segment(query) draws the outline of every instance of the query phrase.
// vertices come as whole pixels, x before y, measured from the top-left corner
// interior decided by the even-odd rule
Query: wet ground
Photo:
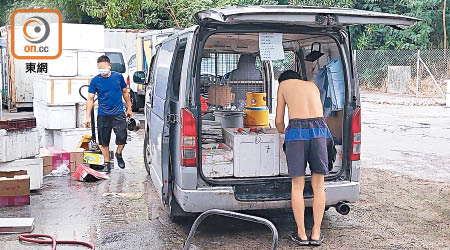
[[[316,249],[450,249],[450,109],[439,106],[412,107],[371,102],[363,102],[363,139],[361,193],[360,200],[351,206],[352,210],[348,216],[339,215],[332,207],[325,215],[323,223],[324,244]],[[35,233],[51,234],[60,239],[74,239],[92,242],[100,249],[181,249],[193,220],[180,224],[170,222],[144,169],[142,153],[142,133],[133,133],[124,153],[128,167],[123,170],[116,167],[110,175],[112,179],[91,183],[81,183],[69,177],[45,177],[43,189],[32,194],[31,206],[0,208],[0,217],[35,217]],[[230,219],[210,217],[200,226],[191,249],[269,249],[271,232],[262,226]],[[273,221],[279,230],[280,238],[279,249],[302,249],[290,241],[290,234],[296,228],[293,218],[289,210],[256,212]],[[17,235],[0,235],[0,249],[50,249],[50,247],[18,242]],[[85,249],[82,247],[62,246],[57,249]],[[311,227],[311,220],[307,220],[307,226]]]

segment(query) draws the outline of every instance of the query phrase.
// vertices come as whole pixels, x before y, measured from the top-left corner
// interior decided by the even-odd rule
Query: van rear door
[[[237,7],[219,8],[200,11],[194,15],[196,21],[200,26],[214,27],[218,25],[253,24],[273,24],[300,25],[312,27],[341,27],[354,25],[375,24],[382,24],[394,26],[410,26],[421,19],[399,15],[361,10],[342,8],[300,7],[302,6],[248,6],[246,7]]]
[[[164,204],[166,205],[168,201],[170,183],[169,162],[169,131],[167,114],[168,112],[169,96],[168,86],[171,86],[171,74],[173,66],[174,57],[178,39],[174,38],[162,44],[157,55],[157,61],[154,78],[155,80],[155,84],[153,92],[152,107],[147,115],[150,116],[149,129],[149,145],[148,150],[150,150],[149,155],[151,156],[150,165],[150,173],[152,181],[156,189]]]

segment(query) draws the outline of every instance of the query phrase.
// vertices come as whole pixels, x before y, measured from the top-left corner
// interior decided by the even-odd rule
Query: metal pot
[[[244,116],[245,116],[244,112],[240,111],[216,111],[215,110],[214,115],[216,121],[220,121],[223,128],[243,128],[244,126]]]
[[[130,131],[138,131],[140,128],[140,124],[139,120],[137,120],[133,118],[127,118],[127,129]]]

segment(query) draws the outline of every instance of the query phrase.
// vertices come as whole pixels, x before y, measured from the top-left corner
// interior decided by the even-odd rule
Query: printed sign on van
[[[283,45],[282,44],[282,33],[259,33],[259,47],[261,60],[282,60],[285,58]]]
[[[61,55],[62,49],[62,17],[60,11],[53,9],[16,9],[11,16],[11,37],[12,55],[18,59],[56,59]]]

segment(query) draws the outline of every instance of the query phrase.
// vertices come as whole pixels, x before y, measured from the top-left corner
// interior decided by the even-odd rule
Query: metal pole
[[[428,67],[425,63],[420,57],[419,59],[422,63],[424,66],[424,67],[430,75],[434,84],[435,84],[437,88],[443,97],[445,98],[445,95],[443,91],[438,84],[438,83],[434,76]]]
[[[417,52],[416,74],[416,97],[418,97],[419,91],[419,77],[420,61],[420,48]]]
[[[272,232],[273,237],[272,238],[272,243],[271,250],[275,250],[278,245],[278,232],[276,228],[273,223],[266,219],[259,217],[244,214],[223,210],[215,209],[211,209],[201,214],[194,222],[184,245],[183,250],[189,250],[191,242],[200,223],[207,217],[211,215],[219,215],[227,217],[239,219],[262,224],[270,228]]]

